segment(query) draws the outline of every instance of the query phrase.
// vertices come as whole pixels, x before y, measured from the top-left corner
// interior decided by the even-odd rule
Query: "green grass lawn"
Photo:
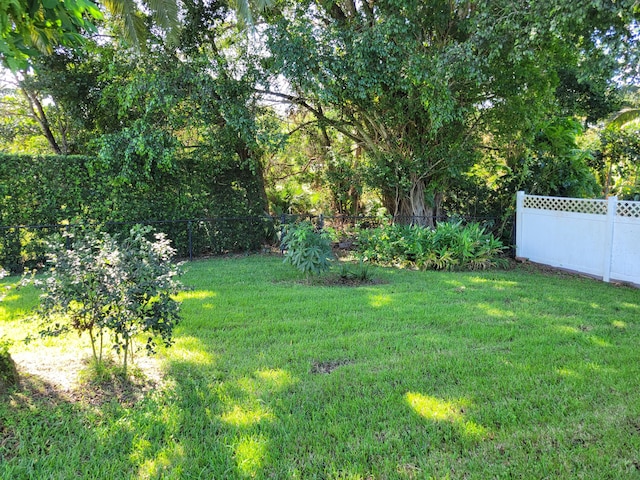
[[[133,404],[110,401],[99,404],[25,390],[0,398],[0,479],[40,478],[175,478],[372,479],[435,478],[467,479],[510,478],[640,478],[640,290],[554,273],[542,273],[522,267],[507,271],[448,273],[374,269],[374,275],[384,283],[350,287],[304,284],[299,274],[277,257],[254,256],[191,262],[183,281],[193,289],[181,294],[183,319],[175,334],[175,347],[159,352],[165,382]],[[11,295],[0,306],[0,332],[17,340],[36,327],[21,320],[38,295],[28,288]],[[14,344],[11,351],[50,349],[56,342],[39,340],[28,345]],[[72,350],[79,340],[71,335],[65,348]]]

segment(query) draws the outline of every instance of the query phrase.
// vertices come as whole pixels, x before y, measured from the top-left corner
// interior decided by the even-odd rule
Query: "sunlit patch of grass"
[[[560,333],[576,335],[574,334],[581,334],[580,330],[576,327],[565,325],[557,325],[553,328],[556,330]]]
[[[260,423],[260,422],[265,421],[274,420],[274,414],[268,411],[263,406],[257,405],[255,409],[245,409],[238,405],[234,405],[232,409],[221,416],[222,421],[228,424],[238,427],[245,427]]]
[[[175,341],[171,351],[172,359],[197,365],[205,366],[213,364],[217,357],[214,352],[211,352],[201,340],[193,336],[180,336]]]
[[[204,290],[194,290],[192,291],[186,291],[178,293],[176,297],[179,301],[190,300],[202,300],[216,297],[217,293],[212,291]]]
[[[452,401],[441,400],[435,397],[413,392],[408,392],[405,396],[405,400],[416,413],[427,420],[439,422],[447,422],[455,425],[463,436],[474,439],[481,439],[487,436],[488,432],[486,428],[470,420],[466,420],[464,412],[468,408],[468,402]]]
[[[434,397],[412,392],[408,392],[405,396],[407,402],[415,412],[426,419],[438,421],[448,421],[456,424],[462,420],[461,407],[452,402],[441,400]]]
[[[377,295],[371,295],[370,298],[370,303],[372,307],[376,307],[377,308],[389,305],[392,303],[392,297],[389,295],[379,294],[375,294]]]
[[[484,312],[486,315],[497,318],[513,318],[515,315],[515,313],[504,308],[498,308],[494,305],[491,305],[485,302],[477,304],[477,308]]]
[[[292,385],[295,381],[295,380],[290,373],[282,369],[264,369],[256,372],[256,376],[262,380],[270,389],[279,390]]]
[[[164,478],[168,476],[175,478],[179,478],[179,472],[174,466],[180,465],[185,457],[185,452],[183,446],[179,444],[169,444],[158,452],[151,458],[142,461],[138,471],[137,478],[147,480],[147,479]],[[150,442],[143,442],[134,445],[134,451],[143,450],[149,450],[151,445]],[[137,457],[133,454],[132,460],[137,461]]]
[[[602,338],[593,335],[589,337],[589,339],[593,344],[598,346],[600,347],[604,347],[608,348],[613,346],[610,342]]]
[[[267,452],[269,442],[264,436],[256,435],[244,435],[233,446],[234,456],[240,475],[247,477],[256,477],[263,465]]]
[[[560,368],[556,369],[556,371],[560,376],[567,377],[579,377],[580,375],[575,371],[571,369],[565,368]]]

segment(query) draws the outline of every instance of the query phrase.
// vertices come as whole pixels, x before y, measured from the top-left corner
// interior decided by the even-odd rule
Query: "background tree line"
[[[633,1],[527,2],[468,0],[403,1],[395,0],[322,0],[251,2],[188,0],[147,3],[144,11],[124,2],[56,4],[18,2],[6,11],[0,26],[0,58],[13,74],[4,76],[1,98],[0,142],[4,152],[87,156],[84,166],[91,180],[110,185],[99,193],[114,219],[135,220],[140,216],[216,215],[220,212],[248,215],[312,210],[343,214],[374,213],[383,209],[399,221],[432,225],[435,218],[456,215],[495,218],[506,227],[517,189],[536,194],[594,197],[615,194],[634,199],[640,192],[637,176],[640,150],[637,119],[638,29],[639,4]],[[38,189],[40,184],[24,177],[25,188]],[[55,207],[56,216],[69,217],[62,207]],[[45,19],[62,18],[51,29]]]

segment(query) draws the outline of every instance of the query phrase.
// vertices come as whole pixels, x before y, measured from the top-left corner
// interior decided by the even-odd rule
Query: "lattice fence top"
[[[607,200],[581,199],[554,197],[532,196],[528,195],[524,197],[524,207],[526,208],[579,213],[607,215]],[[640,210],[640,202],[635,203],[639,203],[638,207]]]
[[[640,202],[636,201],[619,201],[617,204],[616,215],[626,217],[640,218]]]

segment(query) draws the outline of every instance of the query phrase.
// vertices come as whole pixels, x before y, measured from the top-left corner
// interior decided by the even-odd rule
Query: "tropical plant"
[[[622,127],[627,124],[631,122],[640,118],[640,108],[625,108],[617,112],[610,117],[607,122],[607,127]]]
[[[311,274],[321,274],[329,269],[333,260],[333,254],[329,236],[324,232],[318,232],[311,222],[305,221],[299,223],[287,226],[285,233],[281,240],[282,246],[285,250],[285,263],[289,263],[308,276]]]
[[[381,264],[424,269],[449,270],[458,269],[478,270],[503,265],[504,261],[500,257],[505,248],[502,243],[476,223],[463,224],[459,221],[439,223],[434,230],[419,226],[394,225],[360,231],[358,238],[358,253],[361,259]]]
[[[370,267],[370,265],[364,261],[364,259],[360,258],[356,265],[351,265],[347,263],[343,263],[340,267],[339,274],[340,278],[344,280],[354,280],[360,282],[366,282],[370,281],[372,277]]]

